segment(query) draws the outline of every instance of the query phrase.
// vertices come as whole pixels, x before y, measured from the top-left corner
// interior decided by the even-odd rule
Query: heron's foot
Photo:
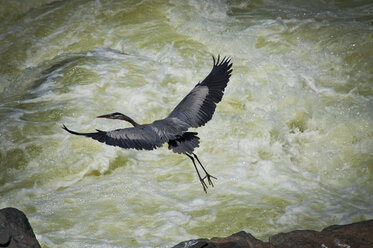
[[[211,185],[213,188],[214,186],[212,182],[211,179],[212,178],[216,180],[217,180],[217,178],[207,173],[206,172],[206,176],[203,178],[201,179],[203,180],[207,178],[209,185]]]
[[[207,178],[208,184],[214,187],[213,182],[212,184],[211,178],[217,180],[217,178],[209,174],[203,166],[199,160],[196,154],[192,153],[193,154],[194,158],[193,158],[190,154],[186,153],[186,154],[192,161],[196,171],[199,179],[202,185],[204,191],[207,193],[208,186],[204,180]],[[194,159],[195,158],[196,159],[204,171],[205,172],[205,176],[202,178],[197,168],[196,164],[194,160]]]
[[[204,191],[207,195],[207,191],[208,187],[205,182],[204,179],[200,178],[200,181],[202,185]]]
[[[217,180],[217,178],[207,173],[205,177],[201,178],[200,177],[200,181],[202,185],[203,189],[205,192],[206,194],[207,192],[208,187],[205,181],[204,181],[207,177],[208,184],[212,186],[213,188],[214,186],[211,180],[212,177],[213,179]]]

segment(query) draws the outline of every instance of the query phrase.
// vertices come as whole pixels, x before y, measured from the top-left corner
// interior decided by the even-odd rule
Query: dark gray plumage
[[[199,138],[196,132],[186,132],[190,128],[196,128],[204,125],[211,119],[216,108],[216,104],[220,102],[232,72],[232,64],[229,58],[225,57],[220,61],[220,55],[216,61],[213,56],[213,68],[207,77],[201,82],[196,85],[188,95],[184,97],[180,103],[175,108],[165,119],[157,120],[150,124],[139,124],[129,117],[123,114],[116,112],[111,114],[98,116],[98,118],[120,119],[131,123],[134,127],[107,131],[96,130],[98,132],[86,133],[81,133],[70,130],[63,124],[63,128],[72,134],[86,136],[108,145],[117,146],[124,148],[131,148],[139,150],[152,150],[163,145],[166,141],[169,145],[169,149],[176,153],[185,154],[191,159],[193,163],[202,185],[205,192],[207,192],[207,186],[204,180],[206,178],[211,186],[213,186],[211,178],[217,179],[207,172],[193,151],[197,147],[199,147]],[[199,173],[194,158],[196,159],[204,171],[206,175],[202,178]]]

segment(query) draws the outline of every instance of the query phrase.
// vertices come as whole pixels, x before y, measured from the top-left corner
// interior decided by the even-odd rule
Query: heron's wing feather
[[[225,57],[220,61],[220,56],[218,56],[217,62],[213,56],[214,65],[208,76],[200,83],[197,84],[192,90],[175,108],[169,115],[170,118],[176,118],[186,123],[191,127],[197,127],[202,126],[211,119],[216,107],[216,104],[220,102],[223,96],[224,92],[232,72],[232,64],[229,58]]]
[[[130,128],[118,129],[111,131],[105,131],[97,130],[97,132],[87,133],[81,133],[73,131],[69,129],[65,126],[63,126],[64,129],[72,134],[86,136],[108,145],[117,146],[128,149],[131,148],[139,150],[145,149],[146,150],[152,150],[160,146],[164,143],[158,135],[148,127],[134,127]]]
[[[73,131],[64,126],[62,127],[71,134],[86,136],[108,145],[117,146],[124,148],[133,148],[139,150],[145,149],[146,150],[152,150],[163,145],[163,143],[167,142],[176,138],[180,136],[184,132],[188,129],[188,125],[185,123],[175,118],[167,118],[155,121],[151,124],[137,126],[135,127],[120,129],[109,131],[105,131],[97,130],[97,132],[87,133],[81,133]]]

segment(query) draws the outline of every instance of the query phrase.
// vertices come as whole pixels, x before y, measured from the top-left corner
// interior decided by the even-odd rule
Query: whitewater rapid
[[[272,234],[301,228],[319,230],[328,225],[349,223],[373,218],[373,95],[372,56],[373,38],[372,19],[373,5],[368,2],[351,3],[347,1],[324,2],[320,1],[215,1],[40,1],[2,3],[0,16],[0,207],[17,207],[26,213],[42,247],[169,247],[183,240],[202,237],[227,236],[242,229],[264,240]],[[71,136],[61,128],[63,124],[76,131],[109,130],[128,126],[120,121],[96,119],[98,115],[119,111],[141,123],[148,123],[167,116],[186,94],[209,73],[212,67],[212,56],[231,56],[234,70],[231,79],[211,121],[197,130],[202,141],[196,152],[208,171],[218,179],[205,195],[189,158],[171,152],[165,147],[152,151],[124,150],[81,137]]]

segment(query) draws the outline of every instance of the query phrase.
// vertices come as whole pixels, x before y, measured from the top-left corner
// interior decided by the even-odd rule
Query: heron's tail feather
[[[193,153],[194,149],[194,148],[199,147],[199,140],[200,138],[196,135],[199,133],[193,132],[184,132],[183,135],[174,140],[171,140],[167,143],[169,144],[168,149],[173,150],[173,152],[181,154],[189,153]]]

